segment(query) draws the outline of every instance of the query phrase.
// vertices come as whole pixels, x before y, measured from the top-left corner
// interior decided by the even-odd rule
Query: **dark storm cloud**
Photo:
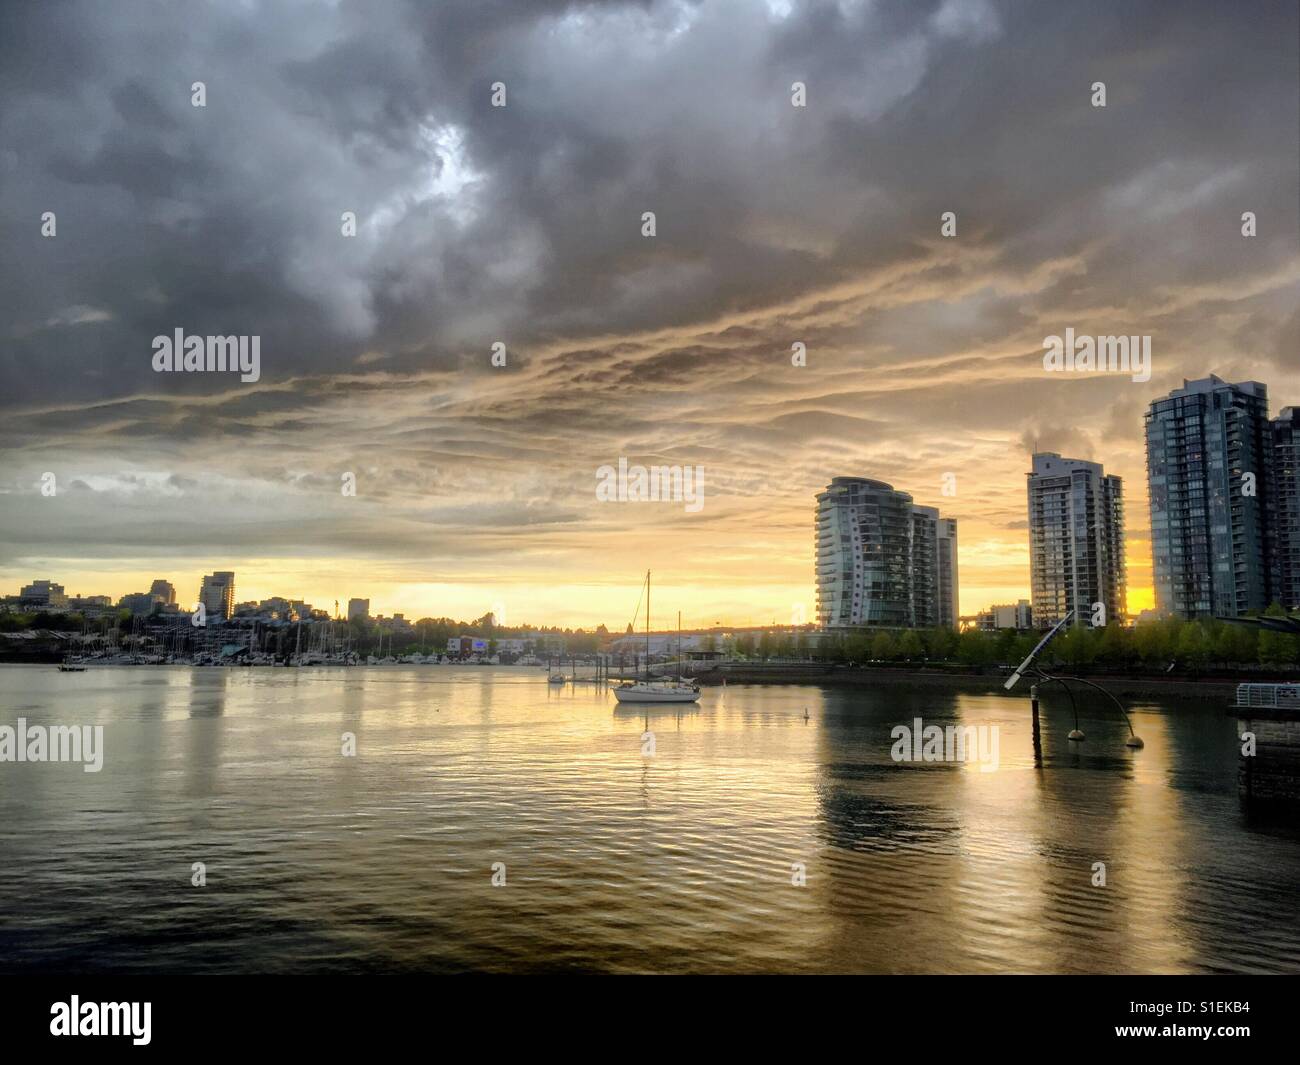
[[[148,340],[178,323],[195,332],[261,333],[270,378],[346,367],[367,348],[391,349],[405,368],[444,365],[505,335],[525,349],[529,339],[630,331],[706,319],[728,309],[758,306],[918,255],[941,210],[956,210],[972,240],[993,243],[1010,269],[1104,233],[1091,288],[1131,292],[1134,241],[1180,239],[1158,204],[1197,192],[1188,182],[1236,171],[1258,213],[1287,224],[1264,226],[1274,264],[1294,252],[1288,214],[1287,159],[1263,100],[1285,99],[1295,67],[1282,4],[1230,15],[1220,5],[1186,5],[1173,20],[1152,9],[1056,5],[803,3],[776,19],[759,4],[703,6],[681,3],[475,3],[178,7],[160,4],[19,6],[8,12],[3,133],[20,158],[5,226],[23,238],[2,279],[20,323],[56,321],[70,303],[110,309],[107,323],[34,329],[11,342],[11,363],[38,369],[15,377],[9,401],[128,393],[148,383]],[[1099,78],[1111,84],[1111,112],[1101,122],[1082,88]],[[61,236],[55,243],[32,236],[40,209],[59,209]],[[1219,276],[1208,256],[1186,256],[1178,270],[1191,278]],[[364,232],[352,243],[338,236],[338,215],[356,209]],[[789,82],[808,81],[811,107],[789,107]],[[1234,265],[1260,267],[1259,249],[1236,243]],[[507,82],[510,107],[486,106],[493,80]],[[657,212],[660,239],[640,237],[641,211]],[[209,107],[190,107],[190,81],[207,83]],[[209,386],[181,376],[153,386],[185,391]],[[1232,231],[1218,196],[1201,200]]]

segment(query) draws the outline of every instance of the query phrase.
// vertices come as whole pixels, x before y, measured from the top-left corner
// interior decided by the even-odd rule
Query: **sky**
[[[1198,376],[1266,382],[1272,410],[1300,402],[1300,23],[1297,3],[740,0],[143,3],[4,4],[0,25],[0,593],[48,576],[75,594],[126,594],[164,577],[192,604],[203,572],[235,570],[238,601],[279,594],[328,608],[359,595],[378,613],[473,618],[493,609],[505,623],[625,626],[645,570],[654,570],[654,624],[762,624],[814,618],[813,498],[835,475],[880,478],[959,521],[960,611],[1028,596],[1025,474],[1033,447],[1101,462],[1125,483],[1130,611],[1152,605],[1142,414],[1151,400]],[[1152,377],[1044,370],[1044,337],[1080,334],[1151,336]],[[260,377],[154,371],[154,336],[260,336]],[[599,501],[597,469],[619,462],[703,467],[703,503]]]

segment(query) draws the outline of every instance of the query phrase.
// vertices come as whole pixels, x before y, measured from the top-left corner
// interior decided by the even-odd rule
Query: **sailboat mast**
[[[646,671],[647,679],[651,677],[650,666],[650,655],[651,651],[650,632],[650,580],[651,574],[648,569],[646,581],[646,639],[647,643],[646,658]]]

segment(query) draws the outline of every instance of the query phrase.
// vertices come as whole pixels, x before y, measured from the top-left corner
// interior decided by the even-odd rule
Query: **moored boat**
[[[619,703],[676,703],[697,702],[700,697],[699,685],[683,681],[680,677],[673,681],[665,680],[655,681],[650,674],[650,587],[651,573],[647,571],[644,589],[646,604],[646,679],[622,684],[612,689]],[[679,632],[679,673],[680,669],[680,613],[678,622]]]
[[[671,683],[648,681],[627,683],[613,688],[615,696],[620,703],[673,703],[696,702],[700,699],[700,688],[694,684]]]

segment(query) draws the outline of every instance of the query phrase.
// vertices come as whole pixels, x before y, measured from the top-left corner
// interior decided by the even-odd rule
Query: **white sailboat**
[[[699,686],[679,679],[672,681],[654,681],[650,675],[650,571],[647,571],[645,586],[646,608],[646,677],[644,681],[628,682],[615,687],[613,690],[618,703],[676,703],[697,702],[701,696]],[[680,638],[679,634],[679,655],[680,651]]]

